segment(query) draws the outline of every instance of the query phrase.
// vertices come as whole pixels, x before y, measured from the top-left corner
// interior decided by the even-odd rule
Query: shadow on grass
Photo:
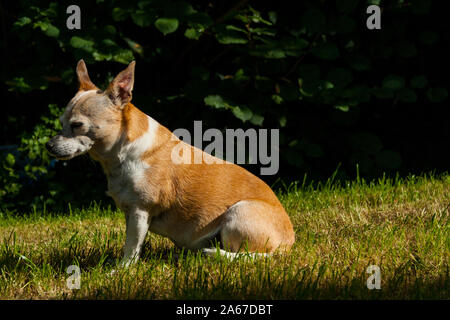
[[[450,284],[448,272],[441,273],[438,278],[423,279],[408,274],[408,270],[395,272],[382,279],[381,290],[369,290],[366,285],[367,274],[345,280],[340,278],[326,279],[316,276],[311,268],[298,268],[292,274],[280,272],[269,263],[265,267],[263,262],[247,263],[235,262],[229,263],[212,259],[203,258],[197,259],[197,252],[187,252],[178,248],[161,246],[153,248],[146,242],[140,262],[145,268],[143,272],[133,273],[124,272],[117,278],[108,278],[107,274],[122,257],[122,247],[117,245],[87,247],[82,245],[54,248],[48,252],[42,251],[34,256],[19,246],[2,246],[0,252],[0,271],[13,276],[21,273],[31,280],[36,277],[41,281],[61,274],[65,275],[67,266],[75,264],[79,266],[83,272],[89,272],[98,267],[102,272],[96,274],[97,279],[89,285],[90,290],[81,290],[69,296],[62,294],[60,298],[69,299],[267,299],[424,299],[448,299]],[[155,266],[163,270],[156,273],[152,273]],[[183,256],[183,262],[176,258],[176,254]],[[277,269],[284,267],[276,264]]]

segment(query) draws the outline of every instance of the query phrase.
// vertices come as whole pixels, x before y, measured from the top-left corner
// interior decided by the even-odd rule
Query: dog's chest
[[[118,206],[122,208],[132,206],[138,206],[152,201],[150,194],[152,193],[151,187],[148,182],[147,179],[151,170],[150,165],[143,160],[143,155],[151,149],[154,143],[159,125],[149,117],[145,117],[148,122],[148,127],[147,131],[141,133],[139,137],[131,142],[127,142],[121,146],[117,154],[117,159],[114,163],[110,163],[107,170],[108,182],[108,194],[112,196]]]
[[[145,184],[146,171],[149,170],[149,166],[142,161],[138,160],[129,160],[123,162],[108,174],[108,194],[112,196],[118,206],[122,208],[132,205],[138,205],[143,199],[147,198]]]

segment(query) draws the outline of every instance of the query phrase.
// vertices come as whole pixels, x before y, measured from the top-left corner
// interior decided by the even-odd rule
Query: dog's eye
[[[72,124],[71,122],[71,127],[72,131],[74,129],[79,128],[84,124],[80,122],[74,122]]]

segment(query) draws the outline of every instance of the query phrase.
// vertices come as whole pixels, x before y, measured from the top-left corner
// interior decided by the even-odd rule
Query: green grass
[[[87,209],[70,211],[63,215],[35,212],[19,217],[0,212],[0,299],[247,299],[449,299],[449,260],[450,244],[449,229],[450,175],[443,175],[438,177],[426,176],[401,179],[381,179],[368,183],[361,179],[341,185],[331,179],[325,184],[306,187],[303,183],[293,184],[278,194],[293,222],[296,234],[296,243],[288,255],[276,255],[269,259],[239,259],[232,261],[216,258],[208,258],[184,251],[178,261],[171,256],[180,252],[166,239],[153,234],[148,235],[142,258],[136,265],[109,276],[115,262],[120,259],[125,236],[124,218],[122,213],[109,209],[102,209],[94,205]],[[81,289],[68,290],[66,268],[73,263],[81,268]],[[365,284],[369,275],[366,270],[369,265],[378,265],[381,269],[381,290],[369,290]]]

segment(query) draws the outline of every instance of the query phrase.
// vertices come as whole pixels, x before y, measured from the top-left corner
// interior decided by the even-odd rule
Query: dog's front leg
[[[149,214],[145,211],[136,208],[132,210],[127,210],[126,215],[126,238],[124,250],[124,256],[120,264],[121,267],[127,267],[138,260],[141,250],[143,244],[149,227]]]

